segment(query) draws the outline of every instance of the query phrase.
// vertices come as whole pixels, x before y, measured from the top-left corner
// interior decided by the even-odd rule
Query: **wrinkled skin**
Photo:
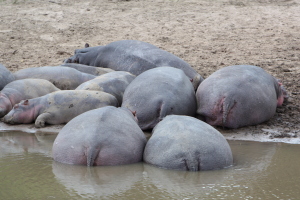
[[[106,73],[113,72],[114,70],[107,68],[97,67],[80,64],[74,63],[65,63],[59,66],[65,67],[68,67],[73,68],[81,72],[94,75],[97,76],[99,76]]]
[[[168,66],[176,68],[183,70],[186,75],[193,81],[193,85],[195,89],[197,88],[200,83],[203,79],[189,64],[180,58],[151,44],[145,42],[134,40],[123,40],[119,41],[113,42],[105,46],[90,47],[76,50],[75,55],[65,61],[68,63],[76,63],[99,67],[110,68],[117,71],[127,71],[137,76],[147,70],[158,67]]]
[[[4,66],[1,63],[0,66],[0,90],[1,90],[9,83],[15,80],[15,78],[11,72]]]
[[[196,93],[198,108],[197,113],[204,118],[205,121],[211,125],[221,126],[231,128],[238,128],[243,126],[254,125],[261,123],[270,119],[275,114],[277,106],[281,106],[285,98],[287,98],[287,94],[281,83],[261,68],[259,67],[248,65],[236,65],[222,68],[211,75],[201,83]]]
[[[106,107],[92,110],[78,116],[65,125],[56,138],[54,142],[52,151],[54,160],[60,162],[69,164],[93,166],[108,165],[119,165],[135,163],[142,161],[143,152],[147,140],[144,134],[137,124],[134,116],[129,110],[122,108],[117,108],[108,106]]]
[[[18,103],[22,100],[30,99],[42,96],[50,93],[55,91],[59,91],[60,90],[56,87],[50,82],[46,80],[42,79],[21,79],[23,80],[19,80],[13,81],[6,85],[0,93],[0,118],[7,114],[13,107],[14,105]]]
[[[90,90],[101,91],[106,92],[115,96],[117,99],[120,105],[122,104],[123,96],[124,92],[127,87],[132,81],[136,76],[124,71],[113,71],[115,72],[110,72],[102,75],[84,83],[83,83],[76,88],[76,90]]]
[[[72,90],[74,89],[84,82],[92,79],[96,77],[96,76],[78,71],[78,70],[68,67],[56,66],[50,67],[52,66],[47,66],[43,67],[36,67],[23,69],[18,71],[14,73],[16,80],[30,78],[36,78],[48,80],[61,90]]]
[[[63,124],[68,122],[75,117],[83,113],[92,109],[100,108],[106,106],[118,106],[118,102],[116,98],[112,95],[104,92],[99,91],[73,90],[62,90],[64,91],[59,91],[48,94],[41,97],[21,101],[20,103],[15,105],[13,108],[3,119],[5,123],[16,124],[22,124],[33,123],[35,120],[35,127],[43,127],[47,124]]]
[[[135,113],[140,127],[143,130],[151,129],[166,116],[172,114],[193,116],[196,112],[197,106],[194,89],[191,82],[188,77],[184,74],[182,70],[171,67],[159,67],[146,71],[135,78],[126,89],[124,93],[122,107],[128,108],[130,110]]]
[[[162,168],[171,169],[193,171],[221,169],[233,165],[233,158],[230,146],[222,134],[211,126],[195,118],[187,116],[169,115],[162,120],[152,131],[152,135],[146,145],[143,158],[145,162]]]

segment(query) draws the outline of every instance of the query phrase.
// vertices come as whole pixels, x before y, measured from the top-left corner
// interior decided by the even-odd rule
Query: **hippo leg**
[[[40,115],[39,115],[36,120],[35,123],[35,127],[39,128],[44,127],[45,127],[45,122],[46,124],[47,120],[53,117],[53,115],[49,113],[44,113]]]

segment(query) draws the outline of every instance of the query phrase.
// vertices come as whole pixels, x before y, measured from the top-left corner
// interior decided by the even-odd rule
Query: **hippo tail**
[[[222,107],[223,115],[222,117],[222,121],[223,127],[227,121],[227,119],[228,115],[231,110],[235,105],[237,103],[236,100],[232,99],[233,98],[224,97],[223,100],[222,105],[223,103]]]
[[[88,147],[86,150],[87,166],[89,166],[89,167],[94,165],[94,163],[99,154],[100,149],[99,149],[92,147]]]

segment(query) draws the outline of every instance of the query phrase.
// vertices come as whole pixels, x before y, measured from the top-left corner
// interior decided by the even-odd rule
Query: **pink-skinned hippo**
[[[54,160],[58,162],[69,164],[93,166],[108,165],[120,165],[136,163],[142,161],[144,148],[147,141],[143,132],[139,127],[133,114],[129,110],[122,108],[117,108],[110,106],[92,110],[84,113],[76,117],[66,124],[59,133],[54,142],[52,151]]]
[[[23,80],[19,80],[13,81],[6,85],[0,93],[0,118],[7,114],[11,109],[12,111],[13,106],[18,103],[22,100],[30,99],[38,97],[43,96],[52,92],[61,90],[56,87],[50,82],[46,80],[42,79],[21,79]]]
[[[81,72],[94,75],[96,76],[100,76],[100,75],[115,71],[115,70],[108,68],[97,67],[80,64],[74,63],[65,63],[59,66],[65,67],[68,67],[73,68]]]
[[[205,121],[211,125],[221,126],[231,128],[238,128],[243,126],[254,125],[261,123],[270,119],[275,114],[277,106],[281,106],[285,98],[287,98],[287,93],[280,82],[261,68],[256,66],[248,65],[237,65],[233,66],[225,67],[215,72],[202,82],[198,88],[196,94],[198,106],[197,114],[205,118]]]
[[[161,67],[148,70],[136,77],[129,85],[124,92],[122,106],[135,113],[138,120],[138,123],[142,130],[152,129],[154,126],[166,116],[172,114],[194,116],[196,113],[197,106],[194,88],[190,80],[182,70],[171,67]]]
[[[181,170],[192,171],[212,170],[225,168],[231,166],[233,163],[233,158],[231,149],[228,143],[222,134],[210,125],[195,118],[190,116],[168,115],[152,130],[152,135],[146,145],[143,158],[146,163],[157,166],[161,168]]]
[[[9,83],[15,80],[15,78],[11,72],[4,66],[1,63],[0,66],[0,90],[1,90]]]
[[[35,126],[39,128],[39,127],[43,127],[47,124],[63,124],[68,122],[75,117],[83,113],[92,109],[100,108],[106,106],[118,106],[118,102],[116,98],[112,95],[104,92],[98,91],[76,90],[64,90],[60,91],[54,92],[40,97],[22,101],[14,106],[12,110],[3,118],[3,121],[10,124],[20,124],[33,123],[35,120]]]
[[[127,71],[137,76],[147,70],[158,67],[168,66],[176,68],[183,70],[186,75],[191,79],[194,87],[195,91],[203,79],[188,63],[173,54],[159,48],[151,44],[145,42],[134,40],[123,40],[110,43],[104,46],[89,47],[81,49],[77,49],[75,52],[75,55],[66,60],[67,63],[76,63],[100,67],[109,68],[118,71]]]
[[[92,79],[96,77],[96,76],[78,71],[78,70],[69,67],[55,66],[45,66],[43,67],[35,67],[23,69],[18,71],[14,73],[15,78],[18,80],[20,79],[33,78],[45,79],[51,82],[57,87],[62,90],[72,90],[74,89],[84,82]]]
[[[123,96],[125,90],[130,83],[134,80],[136,76],[128,72],[122,71],[113,71],[115,72],[110,72],[97,77],[89,81],[85,82],[78,86],[75,90],[93,90],[106,92],[115,96],[117,99],[120,105],[122,104]]]

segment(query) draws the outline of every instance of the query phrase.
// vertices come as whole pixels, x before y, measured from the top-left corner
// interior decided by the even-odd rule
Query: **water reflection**
[[[100,198],[104,198],[108,197],[112,195],[118,195],[123,193],[130,189],[137,182],[142,180],[143,169],[143,165],[140,163],[136,164],[119,166],[115,166],[109,167],[110,166],[92,167],[69,165],[60,163],[53,161],[52,168],[53,173],[55,174],[55,178],[67,188],[70,192],[74,191],[82,197],[89,198],[96,197]]]
[[[0,152],[1,150],[0,157],[1,157],[14,153],[14,154],[29,153],[41,153],[46,155],[47,156],[51,156],[51,152],[54,139],[55,139],[56,135],[47,135],[41,134],[35,133],[37,134],[30,134],[19,132],[9,132],[7,133],[0,133]]]
[[[298,154],[300,150],[300,145],[235,141],[229,141],[234,156],[234,166],[222,170],[198,172],[190,172],[161,169],[144,163],[129,165],[109,167],[91,167],[68,165],[55,162],[51,157],[52,145],[56,135],[31,134],[17,133],[0,133],[0,199],[76,199],[194,199],[297,199],[300,193],[299,167],[300,161]]]

